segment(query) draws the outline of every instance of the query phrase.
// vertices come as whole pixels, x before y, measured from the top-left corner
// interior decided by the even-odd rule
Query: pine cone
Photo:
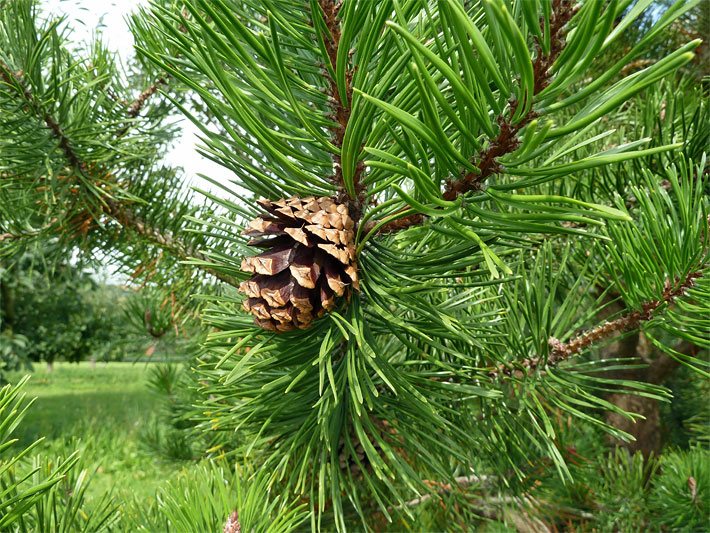
[[[354,242],[354,223],[349,215],[347,206],[326,197],[291,198],[276,201],[258,200],[259,205],[265,209],[266,213],[252,221],[243,234],[250,237],[249,245],[266,249],[261,254],[243,259],[241,269],[254,274],[250,279],[240,284],[239,290],[248,297],[242,306],[255,316],[255,322],[265,329],[278,332],[309,327],[314,319],[333,309],[336,297],[349,295],[350,287],[359,289]]]

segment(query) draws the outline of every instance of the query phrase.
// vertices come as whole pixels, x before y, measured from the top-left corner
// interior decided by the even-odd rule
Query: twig
[[[10,87],[14,86],[20,89],[24,98],[30,103],[31,103],[33,99],[29,87],[27,87],[22,78],[22,71],[14,72],[8,65],[1,61],[0,62],[0,77]]]
[[[132,211],[122,204],[113,200],[106,200],[106,213],[113,219],[125,228],[131,230],[157,245],[162,249],[170,251],[174,256],[181,260],[187,260],[194,259],[208,263],[210,262],[206,255],[185,245],[185,243],[177,239],[170,233],[162,232],[147,224]],[[239,287],[239,280],[205,265],[194,265],[199,269],[230,285]]]
[[[328,69],[323,69],[329,84],[327,93],[330,98],[333,111],[332,117],[336,124],[332,129],[332,142],[338,148],[339,153],[333,155],[335,170],[333,180],[338,189],[339,201],[347,202],[351,218],[356,221],[361,218],[364,195],[364,188],[361,182],[364,166],[363,162],[358,162],[354,175],[355,199],[346,194],[340,153],[351,113],[352,97],[353,92],[352,81],[354,68],[346,68],[345,84],[345,91],[347,102],[342,101],[340,91],[336,80],[330,75]],[[335,72],[337,63],[337,58],[341,35],[339,14],[342,4],[333,0],[319,0],[319,5],[323,14],[325,23],[331,37],[323,39],[331,67]]]
[[[501,365],[496,369],[488,373],[488,377],[495,378],[503,376],[512,376],[519,377],[532,373],[542,365],[549,367],[553,367],[597,343],[622,333],[638,328],[642,323],[650,320],[654,317],[654,313],[663,305],[673,303],[675,299],[683,295],[702,275],[702,271],[698,270],[689,273],[682,280],[678,280],[672,285],[667,279],[665,287],[660,299],[644,303],[641,310],[631,311],[614,320],[605,322],[578,335],[566,343],[552,337],[548,341],[550,351],[547,358],[527,358],[517,364],[515,368],[505,365]]]
[[[513,522],[518,531],[543,532],[550,532],[549,528],[539,519],[529,515],[524,508],[540,508],[543,503],[549,504],[549,502],[533,497],[529,492],[518,496],[510,495],[467,497],[468,502],[478,515],[494,520],[500,519],[504,508],[508,508],[510,512],[506,514],[508,520]],[[425,496],[411,500],[401,507],[415,507],[432,499],[432,495]],[[455,478],[460,487],[478,481],[477,479],[470,480],[466,477]],[[580,517],[590,518],[592,514],[579,512]],[[440,492],[448,492],[452,488],[447,484],[440,484],[447,489]],[[482,475],[481,480],[487,478]],[[513,511],[517,507],[517,512]]]
[[[3,242],[7,240],[19,240],[23,238],[34,236],[35,232],[15,234],[7,232],[0,234],[0,242]]]
[[[19,240],[34,237],[41,234],[43,231],[52,226],[46,226],[46,227],[23,232],[19,233],[13,233],[7,232],[0,234],[0,242],[7,241]]]
[[[439,495],[450,492],[454,488],[460,488],[471,484],[483,482],[487,480],[489,476],[468,475],[470,476],[460,476],[455,478],[455,487],[448,483],[425,481],[426,484],[437,487],[436,495]],[[431,499],[435,495],[431,494],[426,494],[422,496],[408,501],[403,505],[410,508],[421,504]]]
[[[0,77],[10,86],[15,85],[19,90],[27,105],[31,106],[41,117],[47,127],[52,133],[57,140],[64,155],[72,167],[76,168],[83,172],[87,169],[73,148],[70,141],[58,123],[50,113],[45,111],[43,112],[38,105],[31,90],[24,81],[22,77],[22,72],[17,73],[12,71],[9,66],[0,61]]]
[[[504,114],[498,116],[499,134],[487,146],[471,159],[480,172],[468,172],[461,179],[448,181],[443,195],[443,199],[451,201],[468,192],[478,190],[486,179],[502,169],[497,159],[516,150],[520,143],[517,135],[524,126],[537,117],[537,113],[531,109],[515,123],[511,122],[519,102],[511,101],[508,116]],[[576,11],[571,4],[571,0],[554,0],[552,8],[550,24],[551,48],[548,54],[543,53],[540,45],[536,44],[536,58],[533,65],[534,83],[533,95],[537,95],[548,85],[551,79],[550,68],[564,48],[565,27]],[[393,233],[421,223],[427,218],[420,214],[414,214],[393,221],[381,227],[378,233]]]
[[[162,77],[142,91],[139,95],[130,105],[127,113],[132,119],[139,115],[148,99],[158,91],[161,86],[167,84],[166,78]]]
[[[670,304],[678,297],[683,295],[694,283],[696,279],[702,276],[702,271],[698,270],[690,273],[679,283],[673,288],[667,279],[661,298],[643,304],[642,310],[631,312],[615,320],[606,322],[577,336],[566,343],[562,343],[555,339],[550,339],[551,352],[548,360],[555,364],[583,350],[592,344],[613,335],[618,332],[624,332],[637,328],[640,324],[653,318],[654,312],[663,304]]]
[[[160,89],[160,87],[167,84],[167,77],[163,76],[157,80],[141,92],[136,98],[128,107],[127,114],[129,118],[133,119],[139,116],[148,100]],[[129,131],[130,125],[126,124],[117,134],[117,137],[122,137]]]

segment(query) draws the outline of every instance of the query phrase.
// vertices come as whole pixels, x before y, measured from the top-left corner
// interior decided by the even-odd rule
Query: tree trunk
[[[663,445],[660,429],[660,421],[659,402],[648,398],[630,395],[612,394],[608,400],[626,411],[642,415],[645,419],[633,421],[612,412],[608,412],[606,419],[607,423],[632,435],[635,440],[628,442],[616,439],[610,438],[614,445],[624,447],[632,453],[640,451],[646,459],[652,455],[658,455]]]
[[[14,295],[12,289],[7,282],[0,279],[0,331],[7,329],[12,330],[15,319]]]
[[[624,410],[642,415],[644,419],[633,421],[611,412],[607,413],[606,422],[632,435],[636,441],[627,442],[611,439],[614,445],[626,447],[631,453],[639,451],[647,458],[652,455],[658,455],[664,443],[661,425],[659,401],[648,398],[634,395],[613,393],[607,399]],[[619,357],[638,357],[649,366],[643,368],[617,372],[612,376],[616,379],[631,379],[657,385],[663,384],[681,363],[664,353],[651,347],[643,334],[635,333],[614,349],[610,347],[609,352]],[[694,354],[696,347],[684,340],[678,348],[681,353]]]

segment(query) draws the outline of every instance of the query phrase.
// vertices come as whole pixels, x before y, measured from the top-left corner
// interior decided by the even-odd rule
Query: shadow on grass
[[[170,462],[155,454],[144,444],[144,435],[155,425],[162,399],[147,388],[147,366],[124,363],[114,363],[92,367],[87,364],[75,365],[59,363],[53,372],[37,367],[25,389],[27,400],[37,397],[13,436],[19,440],[13,447],[18,450],[44,436],[44,440],[32,454],[52,458],[66,457],[75,451],[79,452],[82,468],[86,468],[92,480],[89,490],[90,498],[99,497],[111,491],[119,501],[153,501],[157,487],[183,464]],[[24,373],[18,373],[10,379],[15,382],[23,377]]]
[[[98,426],[94,428],[97,432],[110,427],[119,439],[135,432],[148,416],[155,411],[155,397],[147,390],[129,392],[95,391],[70,392],[38,397],[28,411],[24,420],[15,435],[20,441],[17,445],[26,445],[43,436],[48,440],[70,436],[76,433],[77,427],[83,427],[89,433],[93,429],[87,425]]]

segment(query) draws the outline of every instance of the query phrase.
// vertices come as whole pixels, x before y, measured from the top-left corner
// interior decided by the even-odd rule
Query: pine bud
[[[239,521],[238,512],[234,511],[228,518],[225,524],[224,529],[224,533],[241,533],[241,526]]]

